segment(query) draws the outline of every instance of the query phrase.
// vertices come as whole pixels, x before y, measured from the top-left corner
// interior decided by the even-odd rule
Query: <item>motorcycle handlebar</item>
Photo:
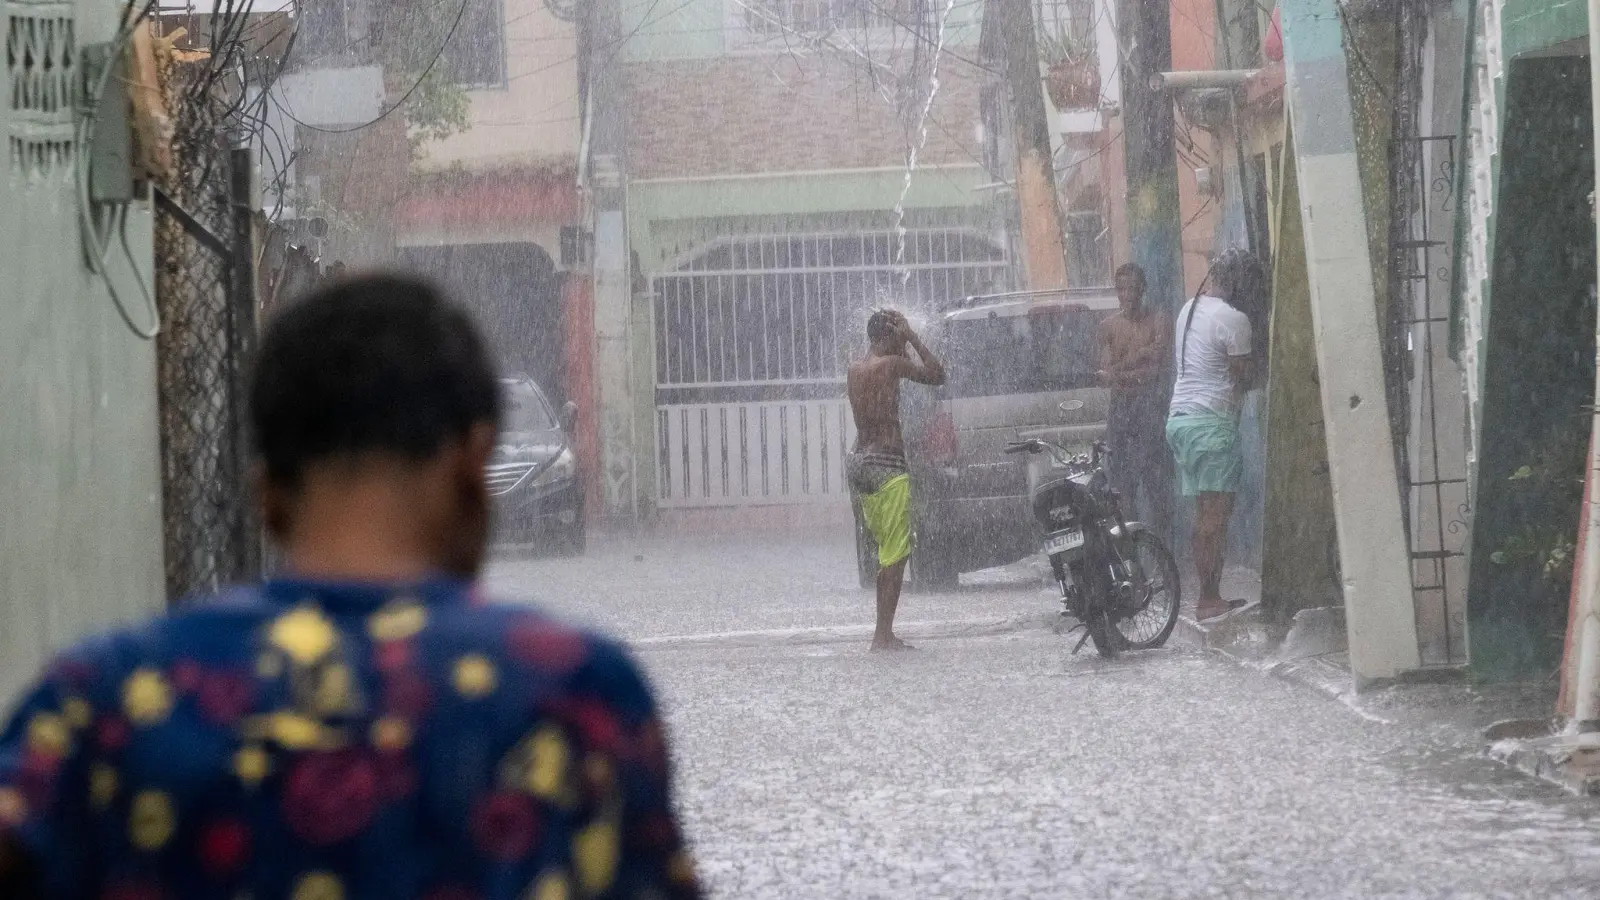
[[[1011,442],[1005,445],[1003,452],[1009,454],[1050,452],[1059,458],[1065,460],[1073,458],[1066,450],[1058,445],[1038,439]],[[1109,449],[1104,441],[1095,441],[1092,445],[1091,464],[1098,465],[1110,455]]]

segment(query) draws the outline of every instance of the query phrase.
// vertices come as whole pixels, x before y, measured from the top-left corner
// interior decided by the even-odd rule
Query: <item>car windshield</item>
[[[538,391],[526,383],[515,383],[507,386],[503,431],[507,434],[523,435],[554,430],[559,427],[548,404]]]
[[[1111,311],[1072,306],[1044,307],[1023,315],[996,315],[978,319],[959,319],[948,322],[943,343],[951,376],[948,396],[960,398],[1065,391],[1095,386],[1098,366],[1097,329]]]

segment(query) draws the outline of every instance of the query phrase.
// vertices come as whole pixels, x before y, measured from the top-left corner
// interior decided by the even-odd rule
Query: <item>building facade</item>
[[[70,76],[82,50],[117,33],[115,10],[105,5],[22,3],[5,6],[8,90],[0,99],[0,131],[6,142],[0,158],[0,283],[7,285],[0,309],[0,584],[0,694],[12,695],[31,679],[51,652],[91,631],[157,611],[164,604],[161,458],[153,317],[152,210],[149,201],[129,198],[124,204],[123,247],[104,254],[103,277],[85,263],[86,253],[98,253],[82,232],[77,178],[84,177],[88,148],[77,145],[77,85]]]
[[[640,464],[621,476],[636,487],[607,498],[617,508],[636,499],[648,509],[845,503],[841,456],[854,436],[843,398],[844,364],[863,347],[865,312],[890,303],[927,318],[960,297],[1005,286],[1009,276],[1004,238],[991,213],[992,180],[982,163],[977,5],[820,3],[795,0],[696,0],[667,11],[643,0],[622,3],[621,97],[625,127],[626,241],[631,270],[631,413],[603,438],[608,456],[626,454]]]

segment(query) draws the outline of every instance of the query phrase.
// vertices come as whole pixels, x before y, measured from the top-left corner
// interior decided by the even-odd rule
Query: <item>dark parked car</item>
[[[502,432],[487,468],[490,491],[496,503],[496,538],[499,543],[531,546],[576,554],[584,551],[586,540],[582,485],[571,438],[578,408],[569,401],[557,415],[542,389],[530,379],[523,377],[504,378],[505,404]]]
[[[949,369],[949,383],[931,392],[911,385],[902,390],[902,409],[913,488],[912,506],[916,545],[910,568],[910,582],[922,590],[955,587],[960,573],[1011,563],[1039,549],[1028,498],[1030,486],[1047,474],[1049,458],[1007,456],[1003,449],[1009,441],[1041,438],[1082,453],[1104,434],[1108,394],[1098,383],[1098,325],[1118,308],[1115,290],[1109,287],[1036,293],[1014,293],[967,298],[928,327],[926,337]],[[858,567],[863,585],[869,585],[877,567],[870,537],[858,526]]]

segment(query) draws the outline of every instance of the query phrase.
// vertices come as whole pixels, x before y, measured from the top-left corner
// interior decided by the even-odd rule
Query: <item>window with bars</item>
[[[14,3],[8,6],[5,25],[6,105],[11,126],[7,141],[12,171],[36,177],[63,168],[72,150],[73,126],[73,90],[80,73],[73,8],[68,4],[41,4],[32,7]]]
[[[658,274],[653,281],[658,386],[666,389],[836,383],[843,377],[846,358],[856,350],[867,311],[884,303],[934,313],[969,295],[988,292],[1005,283],[1009,267],[1001,250],[986,236],[965,228],[921,228],[907,230],[903,247],[896,232],[740,235],[718,238],[672,272]]]
[[[1105,15],[1105,7],[1096,0],[1036,0],[1036,29],[1046,61],[1067,57],[1076,59],[1083,53],[1094,54],[1096,47],[1096,29],[1100,16]]]
[[[864,30],[906,27],[918,20],[926,0],[731,0],[742,10],[744,26],[752,33],[761,36],[777,36],[788,33],[823,33],[836,30]]]
[[[1067,214],[1067,233],[1068,279],[1070,287],[1096,287],[1112,284],[1109,238],[1104,215],[1098,210],[1074,210]]]
[[[300,4],[297,14],[301,23],[295,38],[297,56],[303,64],[331,66],[371,59],[376,52],[381,60],[404,48],[418,66],[425,65],[448,34],[449,41],[440,51],[437,69],[454,83],[469,88],[501,87],[506,82],[506,54],[503,0],[433,0],[427,17],[402,18],[377,0],[309,0]]]
[[[464,0],[467,4],[454,37],[441,60],[445,73],[456,83],[469,88],[503,87],[507,79],[503,0]]]

